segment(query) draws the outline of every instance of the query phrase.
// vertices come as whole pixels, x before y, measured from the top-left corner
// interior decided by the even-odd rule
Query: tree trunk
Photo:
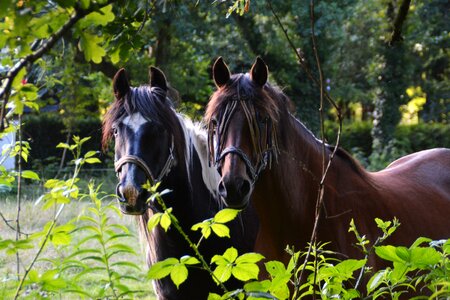
[[[376,97],[374,101],[374,117],[372,133],[373,140],[371,160],[373,168],[378,168],[382,167],[379,163],[389,157],[391,145],[395,129],[401,119],[401,115],[399,108],[404,102],[406,98],[404,94],[407,87],[407,82],[403,77],[405,62],[405,49],[402,41],[401,32],[402,26],[407,16],[410,0],[403,0],[400,6],[397,16],[395,18],[395,7],[393,2],[388,2],[387,15],[388,21],[391,25],[389,29],[391,36],[381,47],[381,54],[384,66],[379,76],[379,85],[376,92]]]

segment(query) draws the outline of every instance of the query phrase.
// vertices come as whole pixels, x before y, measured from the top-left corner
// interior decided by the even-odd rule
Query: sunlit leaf
[[[225,282],[230,278],[232,273],[231,274],[232,265],[230,264],[225,264],[221,265],[218,265],[213,272],[214,276],[216,277],[219,282]]]
[[[38,174],[33,171],[27,170],[23,171],[22,170],[21,176],[24,178],[35,180],[40,180],[39,176],[38,175]]]
[[[243,264],[238,264],[232,268],[232,272],[233,276],[239,280],[243,281],[247,281],[251,279],[257,279],[258,277],[259,271],[259,267],[255,264],[251,264],[245,263]]]
[[[92,61],[95,63],[99,63],[102,61],[102,57],[106,55],[106,52],[104,48],[99,45],[102,41],[103,43],[103,38],[95,35],[90,34],[86,32],[82,32],[81,35],[79,43],[79,48],[83,51],[86,61]]]
[[[214,221],[218,223],[226,223],[235,219],[238,214],[239,214],[240,210],[225,208],[218,212],[214,217]]]
[[[190,256],[186,256],[188,255],[181,257],[180,262],[183,264],[188,265],[192,265],[199,264],[200,262],[197,258]]]
[[[89,164],[101,163],[100,159],[96,158],[88,158],[84,161]]]
[[[212,230],[217,236],[222,237],[230,237],[230,232],[229,228],[225,225],[215,223],[217,224],[212,224],[211,227]]]
[[[170,276],[173,282],[177,287],[178,288],[180,284],[184,282],[188,277],[188,271],[185,265],[181,264],[178,264],[174,266],[171,271]]]
[[[245,253],[237,258],[236,260],[236,264],[249,263],[256,263],[264,259],[264,256],[258,253]]]
[[[156,263],[151,266],[148,272],[147,277],[149,279],[160,279],[165,277],[169,275],[171,272],[174,266],[175,265],[179,263],[178,259],[174,258],[169,258],[162,261]]]

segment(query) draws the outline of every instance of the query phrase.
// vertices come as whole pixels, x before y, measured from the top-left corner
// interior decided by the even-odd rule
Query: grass
[[[21,199],[20,222],[21,233],[31,234],[41,231],[47,222],[52,220],[56,212],[55,207],[43,211],[40,204],[36,204],[36,200],[44,191],[43,186],[27,184],[23,186]],[[108,215],[112,223],[124,225],[134,236],[123,241],[134,248],[138,255],[125,254],[118,259],[122,261],[128,261],[141,267],[143,279],[139,282],[132,281],[128,282],[124,281],[130,289],[144,292],[134,295],[136,299],[155,299],[151,282],[145,278],[146,264],[144,254],[137,235],[137,227],[132,216],[118,215],[111,211]],[[17,260],[16,255],[7,255],[4,251],[0,251],[0,289],[0,298],[7,298],[14,294],[17,277]],[[47,246],[34,268],[40,272],[46,271],[51,265],[48,260],[62,260],[70,251],[74,251],[73,246],[83,238],[86,232],[79,231],[72,234],[72,243],[68,246]],[[0,212],[12,227],[16,226],[17,206],[17,196],[13,193],[0,193]],[[67,204],[59,218],[58,225],[67,224],[70,220],[75,220],[93,204],[88,199],[71,202]],[[77,284],[89,291],[102,288],[98,284],[101,274],[90,273],[77,280]],[[20,262],[19,266],[21,275],[37,253],[37,245],[32,249],[19,251]],[[0,220],[0,239],[16,239],[16,232],[7,225],[4,220]],[[115,179],[111,176],[98,178],[106,183],[102,186],[101,191],[113,192]],[[81,192],[87,193],[86,182],[82,180],[79,184]],[[120,273],[131,272],[125,267],[120,267]],[[63,299],[74,299],[66,294],[59,297]],[[88,247],[96,241],[90,241],[82,245]],[[115,201],[114,197],[108,197],[105,202]]]

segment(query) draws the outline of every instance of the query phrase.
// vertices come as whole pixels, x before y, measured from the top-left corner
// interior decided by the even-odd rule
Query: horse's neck
[[[167,175],[166,181],[170,190],[178,197],[183,199],[177,199],[178,204],[193,212],[192,216],[193,220],[199,217],[197,214],[207,214],[212,205],[213,199],[216,195],[216,189],[219,178],[216,170],[209,166],[207,158],[206,141],[206,133],[197,125],[192,123],[192,121],[179,115],[180,125],[184,132],[186,148],[185,151],[185,157],[177,162],[174,170]]]
[[[274,173],[278,173],[277,175],[289,182],[293,182],[292,186],[296,187],[305,191],[304,187],[300,186],[294,182],[317,186],[320,182],[323,169],[323,152],[324,148],[322,142],[315,137],[303,124],[291,115],[288,122],[284,127],[280,129],[279,135],[284,134],[279,144],[278,162],[275,164]],[[328,156],[329,150],[325,146],[325,157]],[[277,182],[284,184],[282,180],[277,180]]]
[[[256,183],[252,199],[260,219],[261,226],[260,235],[264,233],[264,237],[257,237],[261,240],[269,240],[268,244],[280,244],[271,246],[274,251],[284,250],[286,244],[298,245],[309,239],[312,230],[315,206],[320,181],[322,164],[321,143],[299,122],[292,117],[283,124],[279,124],[278,137],[278,157],[274,160],[270,169],[266,169]],[[277,252],[268,255],[279,258],[286,254]],[[301,228],[297,234],[292,234],[293,228]]]
[[[196,164],[191,166],[194,173],[201,173],[201,177],[204,187],[215,197],[217,197],[217,186],[220,179],[220,176],[215,167],[210,164],[208,155],[207,144],[207,134],[205,130],[201,128],[199,124],[194,124],[191,120],[181,117],[183,126],[184,129],[188,147],[187,152],[190,157],[191,163]],[[198,159],[198,162],[195,160]]]

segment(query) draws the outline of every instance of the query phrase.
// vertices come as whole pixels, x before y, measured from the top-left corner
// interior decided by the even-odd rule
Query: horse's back
[[[420,235],[432,238],[450,238],[450,149],[440,148],[417,152],[401,158],[393,162],[386,169],[372,174],[377,182],[380,195],[384,198],[387,209],[397,216],[404,225],[400,227],[400,231],[408,229],[409,234],[405,232],[406,235]]]
[[[442,193],[442,196],[450,201],[450,149],[444,148],[434,148],[436,149],[425,150],[405,156],[393,162],[385,169],[379,172],[375,173],[379,179],[384,177],[390,182],[400,183],[402,185],[409,185],[413,184],[419,187],[424,187],[433,188]]]

